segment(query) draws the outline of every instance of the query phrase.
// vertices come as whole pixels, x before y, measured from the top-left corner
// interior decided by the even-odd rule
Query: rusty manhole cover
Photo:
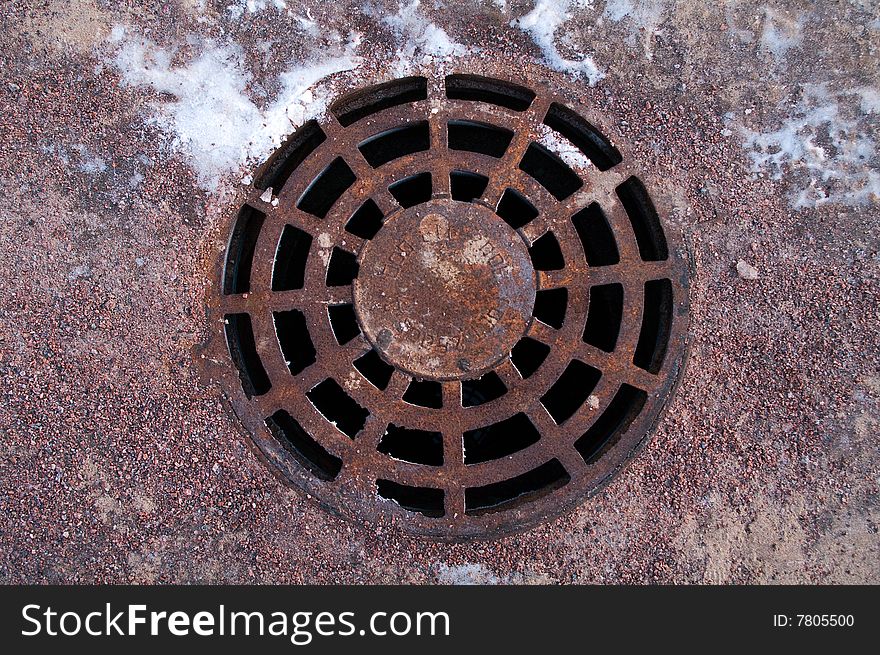
[[[682,247],[662,221],[641,174],[599,128],[603,121],[546,92],[505,81],[463,74],[432,81],[415,76],[360,90],[333,103],[327,124],[307,123],[256,174],[252,191],[236,216],[208,306],[217,329],[202,355],[211,375],[219,378],[256,446],[282,477],[346,516],[394,524],[413,533],[450,539],[495,535],[520,529],[568,509],[599,488],[629,460],[653,426],[682,369],[687,315],[687,268]],[[549,139],[564,143],[586,163],[571,165],[545,145]]]

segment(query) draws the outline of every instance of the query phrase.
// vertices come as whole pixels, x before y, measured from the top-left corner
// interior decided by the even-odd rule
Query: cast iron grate
[[[414,76],[359,90],[334,102],[327,123],[306,122],[260,170],[234,222],[209,306],[222,327],[208,347],[235,408],[259,449],[280,474],[341,514],[396,524],[410,532],[450,539],[495,535],[519,529],[565,510],[597,490],[627,462],[653,426],[679,374],[685,349],[687,270],[681,246],[663,223],[642,179],[594,120],[543,90],[474,75],[450,75],[438,81]],[[584,157],[571,166],[552,147],[560,142]]]

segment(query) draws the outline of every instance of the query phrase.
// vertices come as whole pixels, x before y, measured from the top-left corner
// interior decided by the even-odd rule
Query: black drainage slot
[[[441,466],[443,462],[443,442],[441,433],[400,427],[390,423],[377,448],[381,452],[402,461],[431,466]]]
[[[244,392],[248,398],[265,394],[271,387],[270,381],[257,351],[254,333],[250,315],[245,313],[225,315],[225,333],[230,355],[238,370],[241,383]]]
[[[665,261],[668,257],[668,248],[665,236],[656,210],[642,182],[637,178],[633,176],[617,187],[616,191],[629,217],[639,250],[641,258],[646,261]]]
[[[353,280],[357,277],[359,270],[359,265],[354,254],[335,246],[332,251],[327,270],[326,281],[327,286],[347,286],[352,284]]]
[[[647,393],[624,383],[618,391],[606,409],[586,433],[575,442],[575,447],[588,465],[597,460],[618,441],[620,437],[629,427],[642,410],[647,399]]]
[[[619,263],[619,253],[614,235],[605,215],[598,203],[593,203],[572,217],[572,221],[580,239],[588,265],[594,267],[612,265]]]
[[[541,271],[559,270],[563,269],[565,265],[563,255],[558,240],[552,232],[548,232],[535,241],[529,250],[530,255],[535,269]]]
[[[281,350],[291,374],[296,375],[316,361],[316,352],[309,333],[305,317],[300,311],[294,309],[289,311],[277,312],[273,314],[277,336]]]
[[[620,153],[600,131],[582,117],[570,109],[557,103],[553,103],[550,108],[544,120],[544,124],[562,134],[585,154],[600,171],[606,171],[622,161],[622,157]]]
[[[427,201],[431,199],[432,191],[432,183],[431,174],[426,172],[405,178],[389,186],[389,191],[395,198],[402,207],[407,208]]]
[[[435,518],[444,516],[445,512],[444,505],[444,491],[441,489],[407,486],[389,480],[377,479],[377,492],[383,498],[394,501],[404,509],[420,513],[426,516]]]
[[[354,309],[352,304],[343,304],[339,305],[331,305],[327,307],[330,324],[335,337],[339,345],[344,345],[349,342],[361,333],[357,320]]]
[[[490,124],[468,121],[453,120],[448,122],[448,147],[453,150],[468,151],[487,155],[492,157],[499,158],[503,156],[507,149],[513,136],[513,131]]]
[[[380,209],[373,200],[368,199],[353,215],[345,226],[345,230],[354,235],[367,240],[372,239],[382,227],[384,216]]]
[[[568,296],[568,291],[564,288],[556,288],[552,289],[541,290],[536,293],[533,316],[540,321],[556,329],[561,328],[564,322],[567,308]]]
[[[489,179],[488,177],[468,171],[461,171],[457,170],[450,173],[450,181],[451,197],[455,200],[469,202],[481,198],[488,185]]]
[[[496,399],[507,393],[507,387],[498,375],[491,371],[476,379],[462,381],[462,407],[469,407],[478,406]]]
[[[597,285],[590,288],[589,306],[588,315],[583,336],[583,341],[609,353],[615,349],[620,330],[623,311],[624,290],[622,284],[618,283],[603,285]]]
[[[544,464],[528,472],[516,477],[486,486],[465,489],[465,513],[469,515],[478,515],[510,508],[533,501],[569,483],[570,476],[560,462],[556,459],[552,459]]]
[[[369,412],[350,397],[334,379],[328,378],[319,384],[305,394],[319,412],[339,430],[351,438],[363,429]]]
[[[272,282],[272,291],[279,291],[301,289],[304,285],[305,270],[310,248],[313,240],[311,235],[290,225],[285,225],[279,244],[274,264]]]
[[[558,200],[563,200],[571,195],[583,186],[583,182],[577,174],[558,156],[539,144],[531,143],[520,163],[519,168],[531,176]]]
[[[341,157],[338,157],[325,168],[311,184],[302,196],[297,204],[297,208],[320,218],[324,218],[331,208],[347,189],[355,182],[356,178],[350,168]]]
[[[561,424],[571,417],[583,405],[598,383],[602,375],[600,371],[576,359],[571,361],[563,373],[546,394],[541,398],[541,402],[556,423]]]
[[[408,403],[424,407],[438,409],[443,407],[442,392],[442,385],[438,382],[432,381],[412,380],[403,396],[403,400]]]
[[[224,270],[224,294],[231,294],[247,293],[250,289],[250,280],[254,254],[257,241],[264,221],[266,217],[264,213],[246,204],[238,214],[227,253],[227,258]]]
[[[551,347],[530,337],[523,337],[514,347],[511,352],[511,361],[524,379],[529,377],[535,373],[550,353]]]
[[[365,117],[395,106],[427,99],[427,80],[423,77],[407,77],[396,80],[368,87],[344,96],[332,104],[330,109],[342,126],[348,126]]]
[[[445,80],[446,96],[451,99],[458,99],[484,102],[508,108],[517,111],[524,111],[530,106],[535,97],[535,93],[528,88],[508,82],[475,75],[458,74],[447,76]]]
[[[656,374],[662,366],[668,344],[672,320],[672,310],[673,294],[671,282],[667,279],[661,279],[645,282],[643,318],[639,337],[633,360],[635,365],[652,373]]]
[[[278,410],[270,417],[266,419],[265,423],[272,434],[285,449],[305,468],[318,478],[327,481],[335,479],[338,475],[342,467],[342,460],[331,454],[309,435],[296,420],[283,410]]]
[[[395,369],[384,361],[375,350],[371,350],[353,362],[354,367],[372,384],[381,390],[385,390],[390,382],[393,373]]]
[[[524,413],[519,413],[507,419],[490,425],[465,432],[463,436],[464,458],[465,464],[474,464],[494,460],[511,455],[537,442],[540,438],[540,434],[529,419]]]
[[[272,188],[276,196],[295,169],[299,167],[327,138],[315,120],[307,122],[295,132],[278,148],[262,170],[255,177],[254,186],[260,189]]]
[[[429,150],[430,144],[429,126],[427,121],[421,121],[402,127],[393,128],[378,134],[361,143],[358,147],[364,157],[373,168],[377,168],[385,163],[412,153]]]
[[[538,216],[539,212],[523,195],[513,189],[507,188],[503,194],[496,209],[496,213],[509,225],[514,229],[518,229],[529,223]]]

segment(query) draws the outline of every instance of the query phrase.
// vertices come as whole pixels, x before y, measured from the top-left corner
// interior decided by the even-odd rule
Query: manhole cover
[[[523,528],[569,508],[599,488],[629,460],[652,427],[679,374],[685,349],[687,269],[681,246],[663,223],[639,172],[597,126],[602,123],[545,91],[501,80],[461,74],[434,81],[415,76],[360,90],[333,103],[327,123],[308,122],[261,168],[233,224],[208,307],[218,329],[203,353],[257,447],[282,476],[343,515],[393,524],[414,533],[450,539],[494,535]]]

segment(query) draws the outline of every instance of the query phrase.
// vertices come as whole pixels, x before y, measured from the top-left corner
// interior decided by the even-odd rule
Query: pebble
[[[739,277],[745,280],[756,280],[759,276],[758,270],[753,266],[743,260],[739,260],[736,265],[736,270]]]

